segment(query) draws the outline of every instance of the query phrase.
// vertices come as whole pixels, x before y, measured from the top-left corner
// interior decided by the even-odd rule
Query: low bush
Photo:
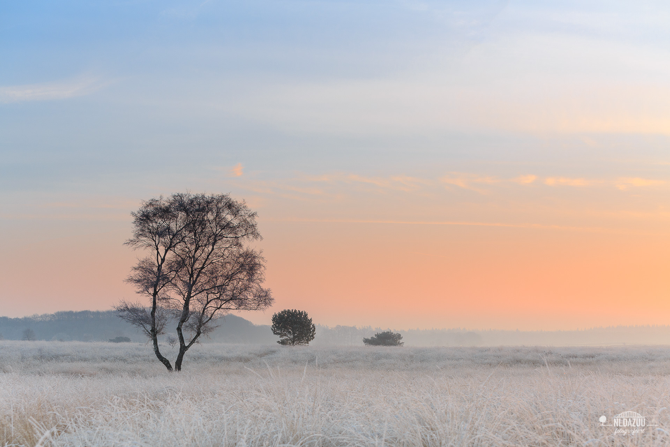
[[[399,333],[395,333],[391,331],[384,331],[386,332],[376,333],[372,338],[364,338],[363,341],[365,345],[382,346],[402,346],[404,343],[401,341],[403,336]]]

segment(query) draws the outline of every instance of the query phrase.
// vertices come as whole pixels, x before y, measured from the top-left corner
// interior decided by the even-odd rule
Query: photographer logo
[[[657,424],[648,424],[645,417],[636,412],[630,411],[625,411],[613,417],[611,423],[607,424],[607,417],[603,415],[599,419],[600,423],[602,427],[613,427],[615,430],[615,435],[633,435],[642,433],[647,426],[654,426]]]

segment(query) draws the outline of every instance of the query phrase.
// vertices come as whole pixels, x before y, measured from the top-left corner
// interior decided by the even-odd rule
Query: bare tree
[[[31,329],[29,328],[25,328],[22,334],[22,340],[27,341],[34,341],[36,340],[36,336],[35,332]]]
[[[134,235],[125,243],[134,248],[150,251],[150,255],[138,261],[127,281],[136,285],[138,292],[150,298],[150,309],[145,308],[141,304],[123,302],[117,307],[120,317],[141,328],[153,343],[155,355],[169,371],[173,370],[170,361],[159,352],[158,336],[164,334],[170,315],[177,320],[176,330],[179,349],[173,369],[180,372],[185,353],[204,335],[215,329],[216,317],[232,310],[260,310],[269,307],[273,301],[270,290],[263,288],[265,262],[260,252],[246,246],[248,242],[261,239],[255,219],[257,214],[249,210],[244,202],[238,202],[226,195],[207,195],[186,193],[144,202],[139,210],[133,213]]]

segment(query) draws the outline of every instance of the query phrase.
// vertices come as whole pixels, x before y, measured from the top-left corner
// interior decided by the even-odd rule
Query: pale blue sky
[[[554,127],[556,117],[584,111],[590,116],[606,111],[604,120],[631,119],[616,107],[668,119],[667,97],[657,100],[655,90],[669,90],[670,46],[669,8],[662,2],[508,2],[504,1],[428,2],[263,1],[227,2],[212,0],[193,2],[120,1],[116,2],[4,2],[0,10],[0,83],[3,191],[58,190],[74,183],[115,193],[133,191],[166,178],[181,178],[180,187],[209,173],[208,167],[243,164],[247,170],[259,170],[273,176],[299,171],[314,174],[336,170],[383,174],[449,167],[466,161],[547,162],[578,157],[591,168],[603,154],[582,144],[582,134],[603,133],[603,128],[574,120]],[[655,158],[656,147],[629,136],[608,150],[607,159],[630,158],[632,149]],[[639,125],[613,132],[656,134],[666,121],[648,131]],[[505,120],[507,107],[530,109]],[[542,135],[548,133],[561,135],[547,144]],[[523,125],[530,117],[540,121]],[[639,99],[640,87],[648,97]]]

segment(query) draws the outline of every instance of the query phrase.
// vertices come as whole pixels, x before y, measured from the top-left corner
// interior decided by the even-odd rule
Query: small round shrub
[[[376,333],[373,337],[363,339],[364,345],[377,346],[401,346],[405,343],[402,340],[402,335],[399,333],[395,333],[391,331],[385,331],[380,333]]]

